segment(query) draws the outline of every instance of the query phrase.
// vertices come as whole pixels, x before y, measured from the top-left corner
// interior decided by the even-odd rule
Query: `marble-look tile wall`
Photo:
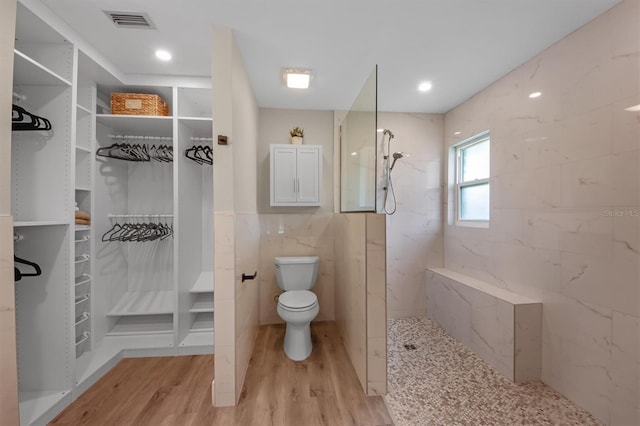
[[[397,161],[391,174],[397,205],[395,214],[387,216],[387,289],[388,313],[390,318],[421,316],[426,315],[425,278],[425,267],[443,267],[443,245],[442,168],[444,128],[444,115],[438,114],[396,113],[382,112],[378,114],[378,127],[392,130],[395,136],[391,141],[391,153],[399,151],[408,154]],[[379,189],[385,186],[384,169],[388,137],[382,142],[382,133],[378,139],[379,174],[378,211],[382,212],[384,192]],[[388,210],[392,209],[393,205],[388,197]]]
[[[449,169],[447,201],[448,223],[445,227],[445,266],[543,302],[543,381],[595,415],[602,423],[624,425],[640,423],[639,395],[640,369],[639,344],[640,180],[639,176],[640,122],[638,113],[624,110],[640,103],[640,58],[638,36],[640,5],[636,0],[624,0],[445,115],[445,148],[488,128],[491,132],[491,221],[488,229],[464,228],[451,225],[453,202]],[[529,92],[542,91],[542,97],[529,99]]]
[[[336,214],[334,220],[335,240],[335,315],[341,337],[364,391],[371,395],[386,394],[386,372],[387,352],[386,329],[386,281],[385,216],[372,213],[350,213],[348,214]]]
[[[366,254],[366,214],[356,213],[349,214],[335,214],[334,219],[334,229],[336,237],[335,246],[335,315],[338,328],[347,352],[364,390],[367,391],[367,321]]]
[[[241,279],[243,273],[252,275],[259,270],[260,238],[260,225],[259,216],[254,213],[237,213],[235,217],[236,247],[235,260],[236,264],[235,283],[235,328],[236,362],[241,368],[236,369],[236,396],[240,394],[257,334],[259,319],[259,280],[247,280],[243,283]]]
[[[366,282],[367,306],[366,310],[367,332],[367,395],[383,395],[387,393],[387,317],[386,278],[387,274],[386,261],[386,219],[384,215],[374,214],[366,214]]]
[[[333,212],[322,214],[260,214],[260,261],[259,270],[260,306],[260,324],[283,323],[277,312],[277,304],[275,297],[282,292],[277,283],[274,264],[274,258],[280,256],[319,256],[320,260],[317,282],[312,290],[317,296],[320,307],[320,311],[315,321],[335,320],[334,273],[334,247]]]
[[[258,325],[259,302],[257,281],[241,284],[242,272],[253,273],[259,266],[259,225],[256,199],[257,177],[255,168],[247,170],[246,163],[257,163],[258,106],[231,29],[214,27],[212,37],[212,102],[214,121],[214,134],[228,135],[230,144],[226,145],[213,145],[217,166],[213,168],[214,242],[214,285],[215,377],[213,385],[213,401],[216,406],[235,405],[240,396]]]
[[[215,288],[214,303],[215,351],[215,363],[214,402],[215,406],[225,406],[236,405],[236,335],[235,258],[235,216],[233,212],[214,212],[214,284]]]

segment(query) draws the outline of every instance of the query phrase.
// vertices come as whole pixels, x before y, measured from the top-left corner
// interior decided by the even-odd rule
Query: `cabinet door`
[[[294,203],[297,201],[296,192],[296,148],[272,148],[271,171],[272,176],[271,189],[271,205],[279,205],[283,203]]]
[[[316,147],[312,148],[299,148],[297,158],[297,170],[298,172],[296,185],[297,187],[297,201],[302,204],[311,205],[320,205],[320,169],[321,163],[320,150]]]

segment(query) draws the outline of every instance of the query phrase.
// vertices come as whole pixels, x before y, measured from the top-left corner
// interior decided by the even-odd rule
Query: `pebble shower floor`
[[[516,384],[506,379],[467,348],[448,335],[437,324],[426,318],[406,318],[388,320],[388,393],[385,400],[397,426],[415,426],[494,425],[498,426],[533,425],[568,425],[584,426],[601,424],[592,416],[541,382],[532,382],[524,384]]]

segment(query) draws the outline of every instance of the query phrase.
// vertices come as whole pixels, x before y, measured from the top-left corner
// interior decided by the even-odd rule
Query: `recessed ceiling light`
[[[529,95],[529,98],[537,98],[541,96],[542,94],[542,93],[538,91],[539,92],[534,92]]]
[[[377,129],[378,134],[379,133],[381,133],[385,130],[382,128],[381,128]]]
[[[636,112],[640,112],[640,104],[626,108],[625,107],[625,111]]]
[[[460,135],[461,133],[461,131],[458,131],[454,132],[454,135]]]
[[[166,50],[160,49],[158,50],[156,50],[155,55],[159,60],[166,61],[170,61],[172,58],[172,56],[170,52]]]
[[[290,69],[285,69],[283,73],[284,80],[288,88],[305,89],[309,88],[311,78],[311,74],[310,70]]]
[[[420,83],[418,87],[418,90],[422,92],[426,92],[432,89],[432,83],[427,81],[424,82]]]
[[[357,152],[352,152],[351,154],[352,156],[356,156],[357,154]]]

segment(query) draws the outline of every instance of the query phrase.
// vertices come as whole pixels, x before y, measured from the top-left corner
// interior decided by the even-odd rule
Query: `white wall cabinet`
[[[322,172],[322,145],[303,145],[271,144],[270,149],[270,206],[319,206],[321,198]]]

